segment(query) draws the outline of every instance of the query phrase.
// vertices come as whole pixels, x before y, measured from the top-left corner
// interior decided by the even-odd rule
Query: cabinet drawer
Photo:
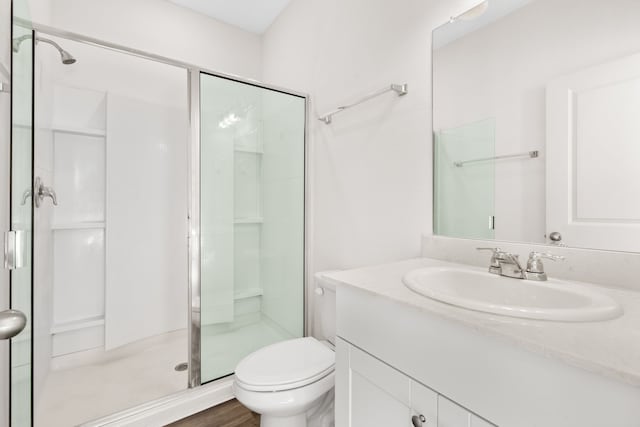
[[[438,396],[438,427],[495,427],[494,425],[479,417],[462,407],[442,396]]]
[[[437,414],[438,408],[437,402],[438,396],[434,391],[417,382],[412,379],[411,388],[411,404],[413,415],[424,416],[426,421],[423,423],[423,427],[437,427],[438,418]]]
[[[411,405],[411,379],[400,372],[365,352],[353,346],[349,346],[350,366],[352,373],[356,373],[367,379],[369,382],[383,390],[394,398],[408,407]]]
[[[349,380],[350,384],[347,388],[350,394],[349,422],[343,423],[352,427],[379,427],[402,426],[411,427],[413,416],[423,416],[426,421],[422,422],[422,427],[437,427],[437,394],[432,390],[421,384],[369,354],[351,345],[341,342],[339,348],[340,352],[348,351]]]

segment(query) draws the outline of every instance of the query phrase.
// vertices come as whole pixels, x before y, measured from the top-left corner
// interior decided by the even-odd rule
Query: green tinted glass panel
[[[201,74],[201,314],[202,326],[201,351],[202,381],[206,382],[232,373],[241,358],[266,345],[303,335],[304,297],[304,216],[305,102],[303,98],[223,78]]]
[[[465,238],[494,239],[493,223],[495,200],[494,194],[495,182],[495,163],[489,160],[466,163],[460,166],[455,163],[489,158],[495,156],[495,119],[488,119],[458,127],[435,132],[434,139],[435,148],[434,177],[435,204],[434,215],[434,233],[440,235]]]
[[[27,326],[22,332],[11,340],[11,427],[24,427],[31,426],[31,391],[32,315],[31,311],[32,279],[31,257],[32,235],[32,199],[30,195],[33,174],[32,167],[33,135],[32,105],[33,47],[32,32],[27,23],[29,18],[26,0],[15,0],[13,4],[13,38],[18,40],[23,39],[18,50],[12,50],[12,124],[11,157],[11,227],[17,234],[20,241],[21,253],[24,262],[11,272],[11,308],[22,311],[28,318]]]

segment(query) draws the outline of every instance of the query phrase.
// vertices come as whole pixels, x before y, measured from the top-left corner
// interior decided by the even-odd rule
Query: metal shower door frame
[[[310,208],[311,201],[310,192],[311,187],[309,122],[310,108],[310,98],[308,94],[234,75],[211,70],[181,61],[98,39],[44,25],[33,23],[34,35],[40,33],[126,54],[184,69],[187,73],[188,103],[189,124],[190,128],[188,143],[188,254],[189,259],[188,272],[188,336],[189,358],[188,387],[193,388],[202,385],[201,372],[201,290],[200,235],[200,126],[201,122],[200,99],[200,77],[202,73],[228,79],[266,89],[273,90],[305,99],[304,150],[304,237],[303,329],[305,337],[310,334],[310,298],[308,288],[313,279],[310,266],[311,261],[310,238],[312,232]]]

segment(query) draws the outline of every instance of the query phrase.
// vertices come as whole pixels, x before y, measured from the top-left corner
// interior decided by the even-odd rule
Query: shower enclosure
[[[192,76],[194,85],[200,87],[200,148],[200,277],[201,291],[200,306],[201,381],[210,381],[231,373],[239,359],[263,346],[303,335],[304,263],[304,170],[305,98],[205,73]]]
[[[158,406],[172,396],[182,396],[186,389],[197,390],[206,383],[227,384],[239,359],[261,347],[305,334],[306,233],[307,97],[299,93],[201,69],[192,65],[49,28],[31,28],[23,13],[13,26],[11,221],[21,262],[11,270],[11,306],[27,314],[28,326],[11,341],[11,426],[99,425]]]

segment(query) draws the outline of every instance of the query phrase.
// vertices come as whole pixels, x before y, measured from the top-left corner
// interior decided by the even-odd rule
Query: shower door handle
[[[44,197],[50,197],[52,200],[54,206],[57,206],[58,204],[57,200],[57,196],[54,190],[50,187],[44,187],[44,186],[40,188],[39,195],[40,200],[41,202]]]
[[[5,232],[4,251],[4,268],[10,270],[15,270],[24,267],[26,258],[27,236],[26,231],[22,230],[17,230],[13,231],[9,231]]]
[[[36,177],[34,185],[34,194],[36,195],[35,200],[35,205],[37,208],[41,206],[43,201],[44,197],[51,197],[54,207],[58,205],[57,200],[57,196],[53,188],[45,186],[43,182],[40,177]],[[23,196],[26,201],[27,195]]]
[[[5,340],[10,339],[16,336],[25,328],[27,321],[25,314],[17,310],[7,310],[0,312],[0,340]]]

